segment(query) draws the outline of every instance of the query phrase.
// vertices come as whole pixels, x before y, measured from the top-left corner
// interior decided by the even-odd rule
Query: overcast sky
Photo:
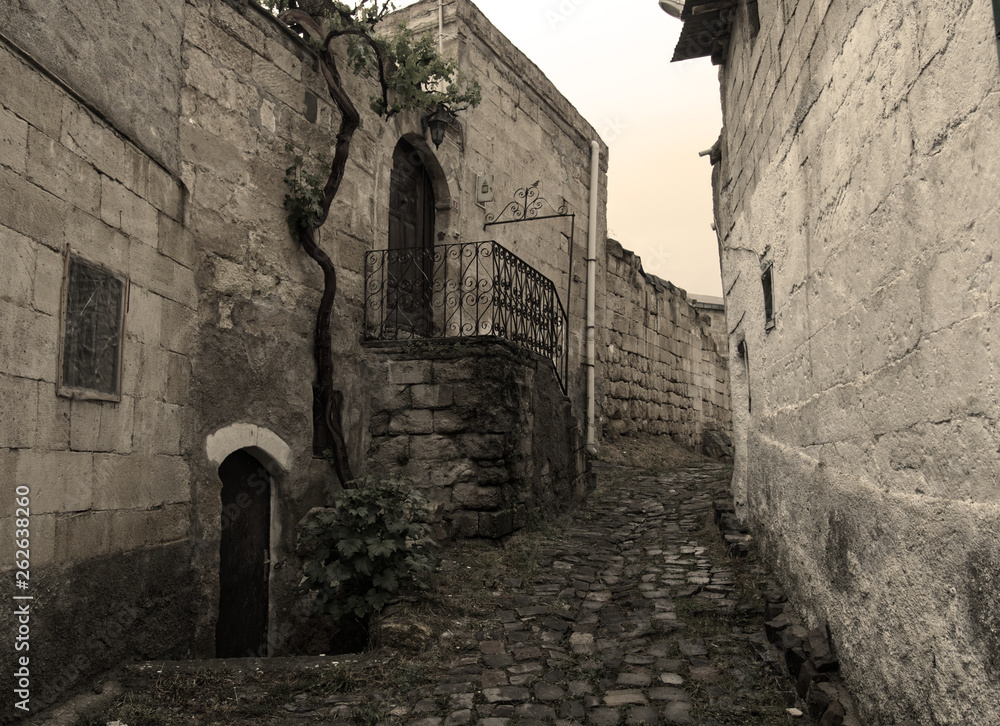
[[[532,60],[591,123],[610,147],[609,196],[609,235],[641,256],[645,270],[664,278],[693,294],[722,295],[716,237],[712,228],[711,168],[707,157],[699,158],[698,152],[713,146],[721,127],[717,70],[708,59],[669,63],[682,23],[664,13],[653,0],[473,0],[492,23]],[[402,0],[397,6],[411,5],[414,0]]]

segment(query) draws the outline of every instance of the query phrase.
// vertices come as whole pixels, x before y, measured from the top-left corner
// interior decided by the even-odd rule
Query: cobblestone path
[[[534,535],[536,561],[527,573],[504,572],[484,595],[494,616],[456,626],[430,650],[407,657],[373,653],[374,660],[355,664],[382,673],[382,682],[351,680],[350,670],[329,671],[306,688],[301,680],[279,682],[266,669],[291,668],[297,673],[324,665],[304,659],[277,658],[246,665],[238,679],[215,684],[213,693],[187,691],[180,699],[177,688],[161,681],[144,723],[403,724],[410,726],[529,726],[533,724],[648,724],[683,724],[764,726],[813,723],[808,716],[793,718],[786,712],[794,696],[779,653],[768,645],[763,632],[763,611],[753,594],[763,588],[763,579],[749,560],[729,559],[712,519],[712,499],[728,497],[729,468],[707,462],[655,475],[637,469],[598,464],[599,490],[563,523]],[[135,703],[144,685],[133,682],[120,703]],[[103,715],[129,723],[130,712],[111,709]],[[99,718],[85,723],[107,723]]]
[[[723,467],[708,464],[658,476],[631,476],[625,484],[598,495],[559,537],[543,543],[538,575],[529,582],[510,581],[512,592],[499,598],[497,616],[503,627],[478,643],[479,655],[466,657],[434,691],[411,707],[397,707],[392,714],[413,726],[437,726],[575,723],[611,726],[618,724],[736,724],[789,723],[779,679],[770,678],[777,655],[767,644],[759,615],[737,625],[737,603],[732,597],[737,574],[729,564],[715,565],[706,554],[710,538],[718,549],[721,535],[709,525],[712,499],[724,494],[729,472]],[[764,680],[771,688],[770,693],[758,690]]]

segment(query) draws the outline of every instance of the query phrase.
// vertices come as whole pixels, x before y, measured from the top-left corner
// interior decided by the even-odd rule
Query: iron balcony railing
[[[443,339],[477,337],[503,338],[551,360],[562,388],[566,392],[568,333],[567,317],[553,283],[538,271],[493,240],[422,248],[406,248],[370,251],[365,256],[365,339],[385,341],[415,339]]]

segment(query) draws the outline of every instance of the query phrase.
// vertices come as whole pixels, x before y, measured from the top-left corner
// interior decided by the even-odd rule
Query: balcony
[[[566,392],[568,368],[568,329],[567,318],[553,282],[494,240],[427,247],[369,251],[365,259],[365,314],[364,339],[370,341],[432,340],[492,337],[504,339],[551,360],[562,389]]]

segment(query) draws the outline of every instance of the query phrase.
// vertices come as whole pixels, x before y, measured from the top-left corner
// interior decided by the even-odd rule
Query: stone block
[[[369,459],[374,460],[378,464],[390,470],[395,467],[404,466],[408,463],[411,457],[410,450],[410,437],[405,435],[373,438],[372,447],[369,452]]]
[[[39,314],[21,307],[0,300],[0,329],[3,333],[0,337],[0,372],[26,378],[54,381],[57,367],[57,346],[59,326],[57,317]]]
[[[458,455],[458,448],[453,438],[436,434],[411,436],[409,450],[410,458],[421,461],[445,462],[456,459]]]
[[[190,20],[185,27],[185,41],[195,46],[217,62],[219,66],[236,71],[244,75],[250,74],[254,52],[205,16],[192,12]]]
[[[24,173],[26,166],[27,155],[28,133],[29,128],[26,122],[6,109],[0,107],[0,164],[12,168],[15,172]]]
[[[147,536],[147,545],[154,545],[180,541],[187,538],[189,534],[190,522],[187,505],[179,505],[177,506],[169,506],[149,512],[150,518],[150,524]]]
[[[4,47],[0,52],[0,87],[5,89],[3,105],[15,115],[54,138],[59,132],[64,96],[51,82]]]
[[[300,84],[296,83],[289,74],[266,58],[254,55],[253,60],[252,76],[260,90],[273,96],[298,113],[303,113],[305,103]]]
[[[389,383],[395,385],[425,384],[431,382],[432,378],[431,371],[431,362],[426,360],[406,361],[400,361],[390,360],[388,364],[389,370]]]
[[[507,437],[501,434],[489,434],[469,433],[459,436],[457,440],[459,449],[462,454],[472,459],[479,459],[492,460],[501,459],[505,456],[507,448]]]
[[[276,66],[287,74],[293,79],[300,82],[302,78],[302,62],[296,55],[288,50],[281,44],[268,38],[265,42],[266,54]]]
[[[411,387],[407,385],[388,385],[377,386],[374,394],[371,399],[372,410],[394,412],[403,409],[409,409],[412,404],[411,394],[410,393]]]
[[[144,198],[157,210],[168,217],[178,222],[182,222],[183,216],[185,191],[182,182],[162,167],[155,163],[150,163],[146,171],[146,193]]]
[[[47,450],[69,450],[71,403],[69,399],[57,396],[55,383],[39,381],[38,386],[38,406],[36,447]]]
[[[118,229],[146,245],[155,246],[157,237],[156,218],[157,213],[153,206],[120,183],[102,175],[101,180],[101,218],[107,224]]]
[[[433,364],[434,381],[441,383],[452,383],[472,380],[474,374],[472,361],[458,360],[456,361],[435,361]]]
[[[167,353],[167,380],[163,395],[166,402],[177,404],[186,404],[191,381],[191,364],[189,359],[185,356],[174,353]]]
[[[475,537],[479,535],[479,514],[476,512],[456,511],[452,517],[452,524],[455,536],[466,538]]]
[[[389,434],[430,434],[434,431],[432,411],[427,410],[405,410],[394,413],[390,419],[389,428]]]
[[[191,501],[189,466],[178,456],[137,454],[123,456],[111,454],[96,454],[94,462],[95,476],[94,507],[100,509],[147,509],[164,505]]]
[[[84,511],[91,508],[93,500],[94,459],[93,454],[86,452],[62,451],[42,451],[33,449],[20,452],[16,464],[16,482],[31,487],[32,512],[37,514]]]
[[[411,387],[412,405],[416,408],[436,409],[445,408],[452,405],[454,398],[452,384],[416,384]]]
[[[159,346],[162,335],[161,325],[163,316],[163,298],[156,294],[140,286],[132,286],[129,295],[129,303],[125,321],[126,334],[130,336],[143,345]]]
[[[65,266],[65,260],[64,255],[47,247],[39,245],[35,251],[35,266],[33,278],[32,304],[37,311],[54,316],[59,315],[61,307],[61,299],[62,283]],[[4,232],[0,232],[1,239]]]
[[[23,177],[0,165],[0,199],[4,199],[4,218],[3,225],[44,244],[53,249],[61,249],[63,241],[65,223],[70,214],[70,205],[64,201],[27,181]]]
[[[113,513],[104,511],[88,511],[60,515],[55,522],[55,556],[60,563],[69,564],[110,553],[110,527]]]
[[[94,167],[50,137],[32,129],[29,134],[28,146],[27,173],[33,183],[78,208],[96,215],[100,209],[102,191],[100,177]]]
[[[456,506],[464,509],[485,511],[498,509],[503,503],[503,489],[499,487],[492,487],[480,486],[475,483],[463,483],[454,485],[453,500]]]
[[[183,409],[179,406],[147,398],[137,401],[135,405],[134,440],[134,449],[138,452],[149,454],[179,455],[181,451],[181,426]]]
[[[109,545],[109,551],[116,552],[133,551],[144,547],[150,530],[150,516],[156,513],[143,510],[119,510],[111,512],[111,523],[109,529],[110,540]]]
[[[75,451],[130,453],[132,449],[132,434],[134,411],[134,399],[126,395],[118,405],[109,402],[82,400],[77,399],[72,401],[70,427],[70,447]]]
[[[435,410],[433,413],[433,425],[435,433],[444,434],[452,434],[465,431],[469,426],[464,416],[453,410]]]
[[[129,252],[129,268],[133,283],[192,309],[196,309],[198,302],[198,294],[193,271],[179,264],[172,259],[160,253],[153,242],[154,247],[143,244],[131,244]]]
[[[163,316],[161,324],[161,345],[168,350],[183,355],[188,355],[192,350],[197,318],[195,311],[166,298],[163,302]]]
[[[61,133],[57,131],[59,141],[67,149],[90,163],[111,180],[123,180],[125,176],[125,142],[94,117],[89,110],[81,106],[73,99],[67,98],[62,109],[62,118]],[[52,138],[56,138],[56,134],[48,133]]]
[[[513,513],[510,511],[501,511],[497,512],[479,512],[479,532],[480,536],[492,538],[498,538],[510,534],[513,530]]]
[[[9,376],[0,374],[0,411],[5,412],[0,419],[0,447],[15,448],[29,448],[35,445],[38,422],[38,383],[33,380]]]
[[[36,263],[36,251],[39,246],[28,238],[0,225],[0,267],[4,272],[5,285],[0,290],[0,298],[21,307],[31,307],[33,299],[33,280]]]
[[[171,259],[189,269],[193,269],[195,264],[195,247],[193,234],[181,224],[165,214],[160,213],[158,217],[158,223],[157,248],[161,254]]]

